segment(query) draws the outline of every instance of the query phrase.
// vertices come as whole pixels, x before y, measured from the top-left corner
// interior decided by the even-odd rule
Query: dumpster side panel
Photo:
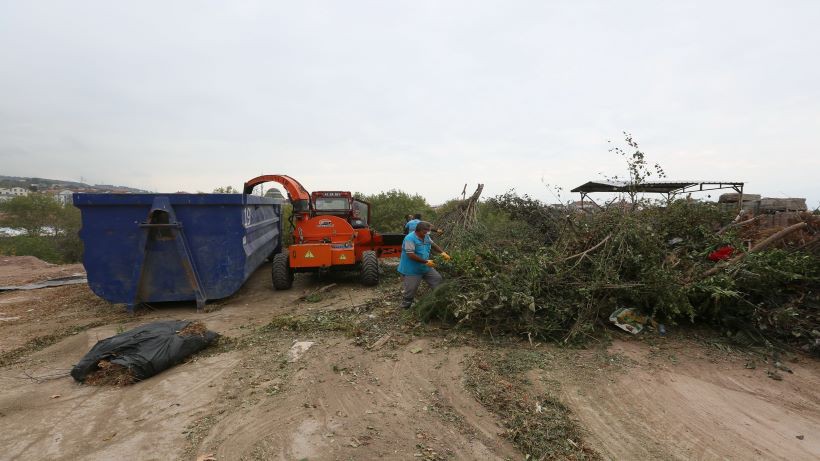
[[[245,256],[244,274],[246,280],[262,264],[275,253],[281,252],[282,217],[282,204],[278,201],[272,206],[265,206],[258,202],[260,197],[248,196],[248,201],[245,206],[243,249]]]
[[[137,259],[136,249],[139,244],[140,234],[134,230],[136,223],[148,213],[148,206],[144,207],[145,211],[136,216],[134,207],[96,206],[82,209],[82,227],[79,234],[84,244],[83,263],[87,273],[88,284],[94,293],[103,298],[112,302],[128,302],[134,298],[136,285],[132,279]]]
[[[181,229],[206,298],[217,299],[232,295],[281,243],[281,202],[268,198],[230,194],[75,194],[75,205],[82,210],[82,227],[80,234],[86,248],[83,259],[91,289],[99,296],[112,302],[131,303],[136,299],[147,302],[192,300],[195,295],[184,269],[172,230],[140,228],[140,223],[146,222],[155,196],[168,197]],[[135,270],[144,253],[142,272]]]
[[[208,205],[177,207],[177,219],[183,223],[185,236],[189,247],[207,299],[216,299],[228,296],[238,290],[245,281],[244,266],[244,254],[242,247],[243,228],[242,224],[243,208],[241,204],[234,205]],[[160,276],[143,284],[151,289],[146,299],[180,300],[193,299],[194,294],[182,270],[177,270],[175,279],[173,283],[164,282]],[[157,259],[160,264],[175,264],[181,269],[179,258],[174,255],[175,247],[171,246],[168,253]],[[158,276],[163,272],[157,272]]]

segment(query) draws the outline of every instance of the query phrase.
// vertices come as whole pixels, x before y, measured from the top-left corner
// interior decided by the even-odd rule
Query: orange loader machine
[[[272,266],[272,279],[275,290],[290,289],[296,272],[325,272],[333,270],[359,270],[362,284],[369,286],[377,285],[379,280],[379,258],[400,256],[403,233],[384,234],[371,229],[370,204],[354,198],[350,192],[336,191],[309,192],[295,179],[285,175],[262,175],[244,183],[244,194],[250,194],[257,185],[267,182],[276,182],[283,186],[293,207],[290,223],[292,230],[292,244],[282,253],[274,255]]]

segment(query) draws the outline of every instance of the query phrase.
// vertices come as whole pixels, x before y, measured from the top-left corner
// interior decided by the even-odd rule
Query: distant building
[[[27,196],[30,192],[26,189],[21,187],[13,187],[9,189],[4,188],[0,188],[0,201],[5,201],[10,200],[15,197],[23,196]]]
[[[73,191],[65,189],[59,192],[54,195],[55,200],[59,203],[64,206],[73,204]]]

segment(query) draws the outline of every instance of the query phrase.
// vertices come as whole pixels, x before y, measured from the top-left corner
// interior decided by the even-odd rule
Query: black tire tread
[[[366,286],[376,286],[379,282],[379,265],[378,258],[375,251],[366,251],[362,253],[361,272],[361,283]]]
[[[273,259],[271,272],[273,285],[276,290],[286,290],[292,288],[293,278],[293,273],[289,266],[288,253],[279,253],[274,256]]]

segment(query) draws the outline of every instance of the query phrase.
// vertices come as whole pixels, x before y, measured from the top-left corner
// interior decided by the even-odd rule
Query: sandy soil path
[[[398,330],[381,348],[373,349],[345,331],[311,331],[265,330],[260,327],[281,316],[347,310],[396,289],[395,280],[386,282],[377,290],[361,288],[354,279],[333,280],[337,285],[310,303],[299,296],[328,282],[301,276],[292,291],[278,292],[271,290],[267,268],[262,268],[237,295],[210,305],[211,312],[197,315],[191,303],[158,306],[133,318],[99,302],[82,285],[32,291],[21,302],[19,293],[0,293],[0,310],[22,309],[21,304],[61,306],[1,327],[0,353],[6,353],[61,328],[79,327],[40,347],[31,346],[0,369],[0,459],[192,459],[210,453],[216,459],[346,460],[389,459],[525,459],[504,437],[500,420],[476,401],[464,387],[465,359],[489,346],[455,341],[452,334],[427,335]],[[667,339],[615,340],[610,347],[567,352],[544,344],[537,349],[552,357],[548,370],[532,370],[532,383],[560,396],[586,431],[588,443],[606,459],[820,459],[820,364],[802,356],[778,382],[768,377],[771,366],[747,352],[722,349],[699,339],[676,338],[673,331]],[[96,341],[123,329],[160,319],[197,319],[242,345],[208,352],[145,381],[125,388],[83,386],[65,374]],[[315,342],[296,362],[287,362],[287,351],[295,340]],[[376,319],[396,314],[388,304],[361,314]],[[745,368],[756,359],[756,369]]]

